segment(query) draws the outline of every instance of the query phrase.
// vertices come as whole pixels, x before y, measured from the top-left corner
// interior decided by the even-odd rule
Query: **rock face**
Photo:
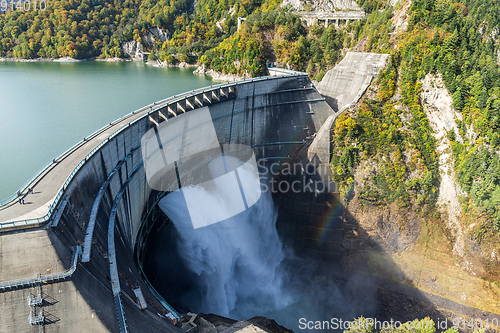
[[[168,32],[169,31],[165,32],[160,28],[158,27],[154,27],[150,29],[150,32],[162,42],[164,42],[168,40]]]
[[[156,27],[152,27],[154,28],[151,28],[147,34],[147,35],[142,38],[144,43],[150,45],[154,45],[156,42],[154,37],[158,38],[162,43],[168,40],[168,34],[162,30],[163,29]]]
[[[142,49],[142,44],[136,41],[127,41],[129,42],[124,42],[121,44],[121,48],[123,51],[125,53],[135,60],[142,60],[144,59],[144,55]]]
[[[418,216],[412,210],[399,209],[395,203],[387,207],[380,207],[368,205],[362,206],[358,197],[355,199],[349,202],[348,209],[350,215],[346,216],[345,233],[342,245],[344,249],[351,250],[356,250],[364,247],[380,248],[389,253],[397,253],[407,250],[418,238],[421,232],[421,222]]]
[[[217,72],[212,69],[206,69],[203,63],[192,73],[199,74],[204,74],[209,75],[214,79],[212,80],[221,81],[231,81],[240,80],[248,78],[250,78],[250,75],[245,71],[244,75],[242,76],[237,75],[233,74],[227,74],[219,73]]]
[[[421,96],[424,108],[434,133],[433,134],[437,141],[437,151],[439,155],[439,169],[441,180],[438,199],[437,203],[440,211],[443,215],[452,234],[456,240],[454,246],[454,252],[463,257],[465,242],[463,228],[460,221],[462,210],[458,198],[461,191],[455,179],[455,171],[451,145],[447,135],[448,131],[453,130],[457,139],[462,142],[455,119],[460,119],[461,115],[454,110],[452,106],[453,101],[440,75],[427,74],[422,83],[422,91]]]
[[[411,5],[412,1],[410,0],[406,0],[406,1],[401,7],[398,11],[396,11],[392,19],[392,20],[395,30],[396,33],[400,33],[405,31],[408,25],[408,16],[407,12]],[[391,4],[394,3],[393,6],[396,6],[399,1],[391,1]]]
[[[348,52],[343,60],[327,73],[317,87],[319,92],[325,97],[329,105],[336,111],[342,111],[357,103],[364,93],[370,84],[373,78],[385,65],[388,58],[388,54],[381,54],[358,52]]]
[[[121,44],[121,48],[125,54],[127,54],[134,60],[144,60],[145,56],[143,51],[143,47],[142,43],[132,40],[130,41],[124,42]],[[147,35],[142,37],[142,40],[145,45],[154,45],[156,41],[155,41],[154,37],[156,37],[162,42],[168,41],[168,31],[164,32],[161,28],[154,27],[150,29]]]
[[[281,7],[293,6],[291,7],[298,11],[306,10],[309,11],[323,11],[346,10],[361,10],[358,4],[353,0],[315,0],[311,1],[299,0],[283,0]]]
[[[200,315],[189,313],[189,315],[184,319],[186,323],[191,320],[191,325],[182,328],[185,332],[190,332],[194,326],[196,326],[194,331],[200,333],[264,333],[268,332],[281,333],[292,332],[292,331],[280,325],[273,320],[265,317],[256,317],[246,320],[239,320],[239,321],[213,314],[200,314]]]

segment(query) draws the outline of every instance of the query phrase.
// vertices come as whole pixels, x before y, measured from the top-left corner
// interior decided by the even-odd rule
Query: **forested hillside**
[[[141,0],[110,1],[106,0],[56,0],[47,2],[45,10],[39,10],[40,6],[29,10],[8,6],[6,12],[0,14],[0,57],[11,57],[28,59],[70,57],[78,59],[92,58],[126,57],[120,46],[123,42],[135,40],[141,43],[152,27],[159,27],[168,33],[169,41],[162,42],[156,38],[153,44],[143,43],[147,51],[151,51],[150,58],[169,62],[182,61],[203,63],[221,72],[242,74],[245,70],[253,76],[264,73],[266,60],[274,60],[301,70],[308,70],[312,75],[323,74],[340,59],[342,48],[350,46],[350,42],[356,39],[361,26],[358,22],[346,28],[337,30],[333,27],[326,29],[317,25],[308,30],[296,15],[280,8],[280,1],[244,0],[215,1],[211,0],[190,1],[186,0],[157,1]],[[248,18],[240,31],[236,31],[238,16]]]
[[[348,168],[337,167],[336,179],[342,183],[345,191],[353,188],[353,168],[370,157],[383,156],[383,161],[370,186],[364,186],[362,195],[368,200],[384,203],[397,202],[402,206],[407,206],[414,202],[417,206],[434,205],[440,180],[437,164],[436,143],[420,101],[421,85],[420,80],[428,73],[441,73],[448,89],[453,96],[453,105],[463,116],[458,122],[460,139],[451,130],[448,136],[452,144],[458,183],[470,195],[463,198],[466,209],[476,210],[477,215],[487,214],[493,224],[484,224],[482,229],[493,230],[500,228],[500,142],[499,138],[500,120],[500,78],[498,52],[500,5],[495,1],[461,2],[422,0],[413,2],[409,14],[409,24],[406,32],[390,40],[376,29],[390,22],[377,12],[372,13],[364,30],[368,39],[367,50],[391,52],[391,60],[387,69],[380,74],[376,98],[366,98],[357,111],[351,115],[344,115],[339,119],[335,132],[338,150],[332,164]],[[405,117],[409,119],[409,126],[402,124]],[[394,97],[398,86],[401,96]]]

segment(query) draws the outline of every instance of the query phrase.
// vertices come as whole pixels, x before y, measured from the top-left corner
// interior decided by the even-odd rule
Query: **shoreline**
[[[184,63],[172,64],[162,63],[162,66],[158,65],[157,62],[145,60],[138,60],[131,58],[121,58],[117,57],[100,59],[101,58],[91,58],[77,59],[69,57],[55,58],[37,58],[33,59],[15,58],[10,58],[0,57],[0,62],[58,62],[62,63],[85,62],[93,61],[98,62],[141,62],[147,65],[155,67],[178,67],[182,68],[187,67],[197,67],[199,64],[190,64]]]
[[[245,71],[244,75],[231,74],[219,73],[212,69],[205,69],[203,64],[199,65],[198,63],[190,64],[183,62],[175,64],[164,62],[145,60],[146,61],[139,60],[139,61],[149,66],[160,68],[170,68],[174,67],[181,68],[188,68],[197,67],[192,73],[200,75],[208,75],[215,81],[219,81],[226,82],[246,79],[251,77]],[[51,62],[68,63],[92,61],[101,62],[129,62],[138,61],[138,60],[119,58],[118,57],[102,59],[94,58],[76,59],[68,57],[56,58],[38,58],[34,59],[12,58],[8,58],[0,57],[0,62]]]
[[[245,71],[244,75],[230,74],[219,73],[212,69],[205,69],[204,63],[198,66],[198,68],[194,71],[193,72],[194,74],[207,75],[211,76],[213,80],[218,81],[225,81],[225,82],[242,80],[246,79],[251,78],[249,74]]]
[[[66,63],[72,62],[101,61],[109,62],[132,61],[131,59],[116,58],[109,58],[103,59],[93,58],[77,59],[68,57],[56,58],[37,58],[33,59],[15,58],[8,58],[0,57],[0,61],[5,62],[68,62]]]

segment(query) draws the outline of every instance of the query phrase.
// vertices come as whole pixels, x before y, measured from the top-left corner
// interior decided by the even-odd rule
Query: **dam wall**
[[[80,332],[82,327],[97,332],[181,332],[174,324],[180,315],[152,288],[137,262],[137,253],[141,254],[148,231],[143,221],[154,208],[161,193],[151,189],[148,184],[141,153],[141,138],[146,132],[184,113],[208,107],[219,142],[244,144],[253,148],[258,159],[266,161],[287,160],[301,147],[306,146],[321,125],[333,112],[305,75],[271,77],[229,83],[198,90],[162,101],[128,122],[111,135],[102,137],[102,141],[76,167],[68,179],[62,179],[63,189],[56,197],[45,225],[33,222],[34,230],[17,230],[14,221],[9,229],[5,228],[0,238],[2,244],[0,262],[2,287],[0,291],[0,332],[30,332],[37,327],[43,327],[45,332]],[[54,272],[66,274],[61,279],[45,278]],[[40,301],[28,305],[26,301],[29,296]],[[20,279],[27,279],[28,283],[18,283]]]
[[[366,90],[370,85],[374,77],[384,68],[389,57],[389,54],[382,54],[362,52],[347,52],[346,56],[333,68],[326,73],[322,80],[317,86],[318,91],[326,98],[328,103],[335,111],[339,113],[354,106],[364,94]]]

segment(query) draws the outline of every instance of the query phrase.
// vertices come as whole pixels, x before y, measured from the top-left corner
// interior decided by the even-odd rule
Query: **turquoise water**
[[[167,68],[154,68],[138,62],[121,62],[117,63],[97,62],[58,63],[46,62],[24,63],[0,62],[0,201],[12,194],[52,159],[85,137],[106,124],[132,111],[159,100],[184,92],[213,84],[210,77],[192,74],[193,69]]]

